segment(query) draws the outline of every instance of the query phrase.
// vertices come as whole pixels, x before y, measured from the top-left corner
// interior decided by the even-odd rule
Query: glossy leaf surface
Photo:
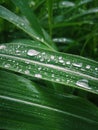
[[[40,87],[28,80],[20,76],[6,72],[2,71],[0,71],[0,128],[2,129],[6,129],[13,130],[11,129],[20,130],[34,129],[38,130],[43,129],[43,128],[49,130],[74,130],[72,129],[79,130],[85,130],[89,129],[90,130],[94,130],[98,129],[98,110],[94,105],[87,101],[81,98],[75,96],[69,95],[63,96],[65,95],[59,95],[55,93],[54,93],[47,88],[45,87]]]
[[[18,44],[12,43],[8,43],[10,44],[2,44],[0,47],[0,67],[3,68],[24,74],[40,79],[42,79],[54,82],[59,83],[78,88],[98,94],[98,63],[92,60],[91,60],[81,57],[73,55],[65,54],[57,52],[53,52],[45,49],[43,49],[29,45],[21,43],[16,43]]]

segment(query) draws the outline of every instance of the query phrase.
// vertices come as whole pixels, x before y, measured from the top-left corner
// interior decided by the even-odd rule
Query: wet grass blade
[[[65,84],[65,85],[74,87],[88,91],[98,94],[98,62],[81,57],[73,55],[60,53],[58,52],[54,52],[44,49],[39,48],[37,47],[33,47],[29,45],[21,43],[13,44],[15,43],[11,43],[7,44],[2,44],[0,47],[0,67],[3,68],[24,74],[40,79],[42,79],[58,83]]]
[[[48,21],[49,25],[50,35],[52,38],[52,30],[53,18],[53,0],[47,0],[47,4],[48,14]]]
[[[83,13],[77,14],[76,15],[71,17],[67,20],[65,21],[69,21],[77,19],[80,17],[84,17],[86,15],[90,15],[94,13],[98,13],[98,8],[93,8],[95,9],[91,9],[83,11]]]
[[[54,47],[56,50],[56,48],[53,42],[50,37],[47,33],[40,25],[40,22],[39,24],[40,21],[39,22],[33,11],[30,7],[29,5],[29,1],[23,1],[25,0],[20,1],[16,0],[11,0],[16,6],[17,7],[20,9],[24,17],[25,15],[26,19],[30,22],[32,28],[35,28],[33,29],[38,30],[39,34],[41,34],[41,35],[44,39],[45,40],[41,42],[43,43],[44,41],[44,44],[48,45],[46,46],[52,45],[48,48],[52,48],[52,51]],[[53,18],[50,16],[50,14],[51,16],[50,11],[49,9],[49,14],[50,18],[49,16],[49,20],[51,20]],[[47,38],[46,33],[48,36]],[[52,6],[51,9],[52,11]],[[42,31],[44,30],[44,32]],[[50,4],[50,1],[49,2]],[[52,30],[52,27],[51,28]]]
[[[27,44],[27,47],[29,45],[33,47],[44,48],[42,49],[52,50],[47,47],[47,46],[40,42],[28,39],[16,39],[18,40],[13,40],[12,43],[21,44],[19,43],[23,44]]]
[[[26,18],[30,23],[31,27],[38,31],[39,35],[40,33],[42,37],[44,37],[41,26],[40,25],[34,13],[33,14],[33,10],[32,10],[29,5],[29,1],[24,1],[26,0],[21,1],[15,0],[11,0],[16,6],[17,7],[19,8],[23,15],[23,16],[27,17]]]
[[[49,130],[65,130],[65,128],[69,130],[74,130],[72,129],[79,130],[88,130],[86,129],[93,130],[97,130],[98,128],[98,108],[86,100],[83,99],[75,96],[69,95],[64,96],[55,93],[55,94],[47,88],[38,86],[32,82],[20,76],[0,70],[0,129],[9,129],[22,130],[33,129],[40,130],[44,128],[44,129]]]
[[[15,14],[9,10],[2,6],[0,6],[0,17],[7,20],[15,25],[19,28],[21,29],[30,36],[36,40],[41,42],[50,48],[52,49],[50,50],[55,50],[51,47],[52,46],[47,43],[49,42],[46,42],[46,41],[42,35],[39,31],[39,30],[34,27],[38,25],[37,24],[35,25],[34,25],[33,29],[30,22],[25,18],[23,18]],[[44,31],[43,33],[45,33]]]

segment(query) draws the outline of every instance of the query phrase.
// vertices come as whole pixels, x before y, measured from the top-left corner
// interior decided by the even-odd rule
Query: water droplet
[[[60,63],[64,63],[64,61],[63,60],[59,60]]]
[[[88,83],[88,80],[84,79],[77,81],[76,84],[77,85],[84,88],[89,89],[91,89]]]
[[[27,64],[31,63],[29,61],[25,61],[26,65]]]
[[[23,26],[26,24],[22,23],[20,24]]]
[[[61,57],[60,55],[59,60],[63,58]]]
[[[5,49],[7,47],[4,45],[0,45],[0,49]]]
[[[54,77],[54,74],[52,74],[52,77]]]
[[[60,8],[71,7],[76,5],[72,2],[67,1],[63,1],[59,3]]]
[[[43,52],[42,55],[45,55],[47,53]]]
[[[86,68],[89,69],[90,69],[90,65],[87,65]]]
[[[53,54],[51,57],[52,61],[54,58]]]
[[[73,66],[78,67],[82,67],[82,63],[72,63]]]
[[[38,70],[41,70],[41,67],[39,67]]]
[[[42,75],[40,74],[35,74],[35,77],[40,78],[42,78]]]
[[[50,62],[50,59],[48,59],[47,62]]]
[[[67,80],[67,83],[71,82],[69,81],[71,80]]]
[[[61,81],[59,80],[61,79],[56,79],[57,82]]]
[[[16,53],[21,52],[18,50],[16,50]]]
[[[40,61],[44,61],[43,57],[42,59],[41,57]]]
[[[23,71],[26,73],[24,74],[29,74],[31,72],[28,70]]]
[[[96,72],[98,69],[98,68],[95,68]]]
[[[22,69],[19,69],[18,72],[22,72]]]
[[[4,66],[5,68],[9,68],[10,66],[10,64],[5,64]]]
[[[70,64],[70,61],[67,61],[66,64]]]
[[[31,49],[29,50],[28,50],[27,54],[30,56],[34,56],[39,54],[39,52],[35,50]]]

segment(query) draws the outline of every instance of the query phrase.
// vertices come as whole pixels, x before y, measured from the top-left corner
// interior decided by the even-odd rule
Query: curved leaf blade
[[[98,62],[81,57],[73,55],[60,53],[58,52],[54,52],[47,50],[35,47],[30,46],[30,45],[18,43],[19,44],[10,43],[8,44],[2,44],[0,47],[0,67],[3,68],[24,74],[40,79],[42,79],[54,82],[59,83],[78,88],[98,94]]]
[[[17,27],[21,29],[30,36],[36,40],[41,42],[47,46],[48,47],[52,49],[53,50],[54,50],[48,43],[43,36],[39,31],[40,30],[37,30],[33,25],[33,29],[30,22],[25,18],[23,18],[15,14],[9,10],[4,7],[0,5],[0,17],[7,20],[8,21],[12,23],[17,26]],[[45,31],[43,32],[43,29],[42,32],[44,33],[44,36],[46,32]]]
[[[94,130],[98,129],[98,109],[94,105],[87,101],[81,98],[75,96],[69,95],[64,96],[52,93],[49,89],[47,89],[44,87],[40,87],[35,85],[30,81],[20,76],[6,72],[2,71],[0,71],[1,76],[0,81],[0,128],[3,129],[15,129],[19,130],[24,129],[24,130],[28,129],[32,129],[32,128],[37,130],[44,129],[42,128],[49,130],[65,130],[65,128],[69,130],[74,130],[72,129],[79,130],[85,130],[89,129],[90,130]]]
[[[15,0],[11,0],[15,5],[17,7],[20,9],[24,17],[25,16],[27,20],[28,18],[28,20],[30,23],[31,27],[38,31],[39,33],[39,35],[40,33],[42,37],[44,37],[41,26],[40,25],[34,13],[33,14],[33,10],[29,7],[29,1],[21,1]]]

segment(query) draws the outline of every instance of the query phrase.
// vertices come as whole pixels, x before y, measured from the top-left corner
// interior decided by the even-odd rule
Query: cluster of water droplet
[[[89,85],[89,81],[86,79],[81,79],[76,81],[76,79],[74,79],[74,73],[71,72],[76,72],[77,75],[78,70],[78,68],[80,73],[80,70],[85,72],[86,71],[92,72],[92,70],[98,75],[98,68],[85,63],[77,62],[78,61],[74,59],[70,59],[70,61],[68,56],[62,56],[64,55],[58,56],[54,54],[56,53],[48,52],[48,50],[46,54],[46,52],[39,49],[34,49],[36,48],[29,47],[24,50],[25,46],[23,45],[14,45],[14,48],[12,43],[12,46],[9,47],[9,45],[1,45],[0,48],[1,52],[5,52],[9,54],[12,54],[14,55],[12,56],[9,55],[9,59],[2,57],[0,57],[4,62],[2,62],[3,67],[7,68],[5,69],[11,68],[12,70],[16,70],[19,72],[24,73],[28,75],[31,75],[37,78],[50,79],[53,81],[58,82],[69,84],[74,84],[78,86],[89,90],[93,87]],[[8,46],[8,50],[7,48]],[[28,55],[28,59],[27,57]],[[15,56],[15,60],[14,58]],[[74,70],[76,71],[73,71]],[[75,81],[77,82],[74,82]]]

